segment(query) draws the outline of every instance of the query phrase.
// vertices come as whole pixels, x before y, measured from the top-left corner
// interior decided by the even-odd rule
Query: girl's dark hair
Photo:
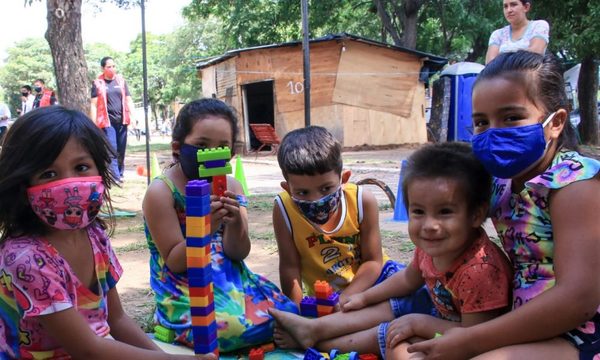
[[[569,119],[569,107],[564,83],[562,67],[556,57],[550,54],[542,55],[532,52],[521,50],[516,52],[501,54],[488,64],[477,77],[474,88],[481,82],[493,78],[501,77],[521,85],[526,90],[527,98],[539,108],[543,109],[548,115],[561,109],[567,110],[567,119],[558,141],[559,148],[564,147],[574,150],[578,149],[576,133]]]
[[[341,154],[342,150],[341,144],[336,139],[326,128],[318,126],[311,126],[291,131],[285,135],[279,147],[277,156],[279,165],[285,178],[287,179],[288,174],[301,175],[311,175],[323,174],[330,171],[334,171],[339,175],[342,171],[343,163]]]
[[[114,153],[105,136],[88,117],[81,112],[55,105],[36,109],[20,117],[8,131],[0,152],[0,212],[0,242],[9,237],[28,235],[42,235],[47,231],[47,227],[32,210],[26,192],[33,176],[51,166],[70,138],[75,138],[91,155],[105,186],[104,199],[109,215],[113,212],[108,190],[117,182],[109,169],[109,164]],[[96,216],[96,222],[110,233],[114,226],[113,222],[108,224]]]
[[[197,121],[201,120],[210,115],[221,117],[227,120],[231,124],[232,136],[231,143],[234,148],[237,139],[238,131],[238,122],[237,117],[233,109],[224,102],[214,98],[202,98],[188,103],[179,111],[172,132],[172,140],[183,144],[186,136],[190,134]],[[234,149],[231,149],[233,155]]]
[[[456,180],[459,184],[466,199],[469,211],[472,213],[482,206],[487,206],[491,196],[492,180],[491,176],[475,156],[469,144],[460,142],[445,142],[425,145],[414,152],[407,160],[406,164],[402,168],[402,193],[405,206],[408,210],[409,205],[408,198],[408,188],[411,183],[424,179],[445,178]]]

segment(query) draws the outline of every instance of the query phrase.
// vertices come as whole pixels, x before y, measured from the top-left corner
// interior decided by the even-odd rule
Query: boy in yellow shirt
[[[382,254],[379,224],[378,205],[373,194],[348,181],[351,175],[350,171],[342,171],[341,144],[323,127],[311,126],[289,132],[283,139],[278,152],[278,162],[285,180],[280,184],[284,190],[276,197],[273,213],[273,223],[280,257],[279,262],[280,281],[283,292],[296,303],[300,303],[304,292],[313,296],[315,280],[326,280],[334,290],[340,292],[339,302],[342,308],[350,295],[362,292],[402,269],[403,265],[390,260]],[[424,288],[404,300],[402,306],[404,312],[431,313],[433,307],[429,296]]]

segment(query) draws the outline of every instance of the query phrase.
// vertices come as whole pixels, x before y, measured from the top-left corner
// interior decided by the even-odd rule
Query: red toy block
[[[212,179],[212,185],[213,195],[222,196],[224,196],[224,193],[227,189],[227,180],[225,175],[221,175],[219,176],[214,176]]]
[[[359,359],[362,360],[377,360],[380,358],[376,355],[372,354],[361,354],[363,355],[359,355]]]
[[[249,355],[249,360],[263,360],[264,358],[264,350],[261,348],[257,348],[255,349],[251,349]]]

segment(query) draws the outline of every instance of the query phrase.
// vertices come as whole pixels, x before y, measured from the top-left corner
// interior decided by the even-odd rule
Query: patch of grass
[[[400,241],[409,240],[409,237],[407,233],[400,231],[380,230],[382,242],[383,241],[389,241],[393,242]]]
[[[131,224],[125,227],[121,227],[117,226],[115,230],[115,235],[120,234],[139,233],[143,233],[144,231],[144,224],[142,223],[137,223],[135,224]]]
[[[171,146],[170,142],[165,142],[167,143],[158,143],[150,144],[150,152],[162,151],[166,151],[171,150]],[[128,145],[127,150],[127,152],[134,153],[141,152],[145,152],[146,150],[146,146],[144,142],[143,144],[135,145]]]
[[[115,247],[114,246],[115,253],[120,254],[128,252],[137,251],[147,249],[147,243],[144,241],[138,241],[123,246]]]
[[[249,236],[251,240],[261,240],[270,242],[274,242],[276,241],[274,233],[274,231],[255,232],[255,231],[250,230],[249,232]]]
[[[248,210],[250,211],[254,210],[265,211],[272,211],[273,207],[274,201],[276,194],[260,194],[258,195],[250,195],[248,198]]]

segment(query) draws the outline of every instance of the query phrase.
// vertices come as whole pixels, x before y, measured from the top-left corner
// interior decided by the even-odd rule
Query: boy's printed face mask
[[[305,217],[314,223],[321,225],[325,224],[329,219],[331,215],[336,211],[339,206],[342,192],[342,188],[340,185],[337,190],[315,201],[301,200],[292,197],[292,199],[296,205],[301,211]]]
[[[102,204],[104,187],[101,176],[92,176],[88,177],[81,177],[67,178],[38,185],[28,188],[27,192],[30,204],[33,210],[40,219],[48,225],[57,229],[64,230],[82,229],[89,225],[97,216]]]

